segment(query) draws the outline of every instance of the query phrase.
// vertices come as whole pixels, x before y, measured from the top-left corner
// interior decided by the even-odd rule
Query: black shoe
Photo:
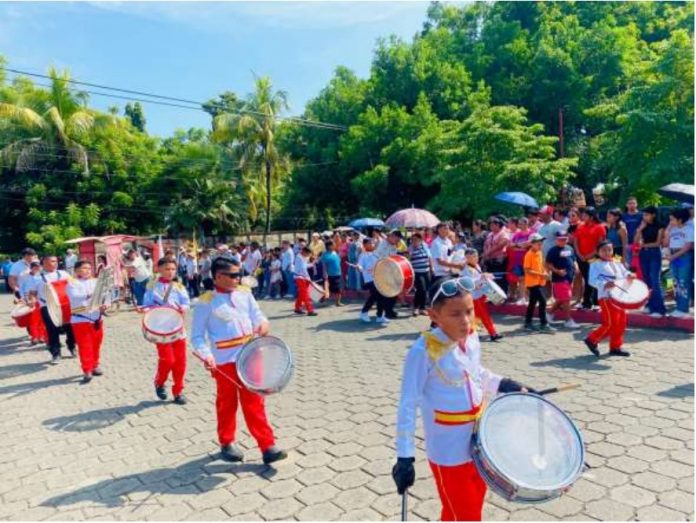
[[[495,342],[503,338],[503,335],[500,334],[490,335],[490,340],[491,342]]]
[[[220,457],[224,460],[230,462],[242,462],[244,458],[243,452],[234,444],[230,444],[221,448]]]
[[[609,355],[612,356],[617,356],[628,357],[631,355],[630,352],[621,349],[617,349],[615,350],[610,350]]]
[[[161,400],[166,400],[168,396],[166,390],[164,386],[158,387],[156,385],[155,390],[157,397]]]
[[[288,456],[286,452],[277,448],[277,447],[273,446],[265,451],[262,456],[264,464],[268,465],[274,462],[282,460],[287,458]]]
[[[101,376],[103,375],[103,371],[99,368],[98,367],[94,369],[93,368],[92,375],[95,376]]]
[[[385,314],[385,317],[389,319],[395,319],[399,318],[399,314],[395,312],[391,314]]]
[[[539,327],[539,331],[542,332],[546,332],[548,333],[555,332],[558,330],[557,329],[547,324],[543,324]]]
[[[596,344],[592,343],[589,339],[590,338],[583,339],[585,344],[588,348],[595,356],[599,357],[600,354]]]
[[[304,311],[300,310],[294,310],[294,313],[297,315],[305,315],[306,313]]]
[[[311,312],[307,313],[307,316],[318,316],[318,313],[313,311],[314,312]]]
[[[174,397],[173,403],[177,404],[178,405],[185,405],[187,402],[186,397],[182,395],[178,395]]]
[[[85,374],[84,374],[82,379],[81,382],[82,384],[86,384],[92,381],[92,375],[91,373],[87,373]]]
[[[525,324],[524,326],[524,330],[531,332],[536,332],[540,329],[539,328],[532,324]]]
[[[60,363],[61,357],[58,355],[54,355],[51,360],[50,363],[52,365],[56,365]]]

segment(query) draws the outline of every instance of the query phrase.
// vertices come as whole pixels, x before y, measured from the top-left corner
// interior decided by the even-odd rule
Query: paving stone
[[[694,496],[691,494],[677,490],[672,490],[661,494],[658,496],[659,504],[686,514],[688,514],[692,512],[694,508]]]
[[[348,490],[368,483],[372,478],[370,475],[360,470],[352,470],[354,471],[343,472],[336,475],[331,481],[335,486],[341,490]]]
[[[271,500],[290,497],[294,495],[303,488],[302,484],[294,479],[288,479],[268,484],[260,491],[263,496]]]
[[[249,512],[242,514],[237,515],[227,518],[232,521],[265,521],[260,515],[255,512]]]
[[[292,498],[286,498],[269,501],[257,511],[265,520],[280,520],[289,519],[300,510],[304,507],[300,502]]]
[[[326,482],[335,477],[336,473],[332,470],[325,466],[321,467],[300,470],[295,479],[307,486]]]
[[[236,516],[252,512],[264,505],[267,501],[263,496],[258,493],[251,493],[233,497],[220,506],[228,516]]]
[[[377,496],[375,493],[365,487],[359,487],[348,490],[344,490],[337,495],[331,502],[335,504],[346,511],[357,510],[364,508],[371,505],[376,500]]]
[[[367,508],[362,508],[349,511],[344,513],[340,516],[339,520],[346,521],[375,521],[381,519],[381,515],[377,512],[371,509]]]
[[[588,451],[594,454],[608,458],[611,457],[619,456],[625,453],[626,449],[622,446],[609,443],[605,442],[601,442],[592,444],[588,447]]]
[[[637,512],[637,519],[640,521],[682,521],[686,519],[684,514],[659,505],[651,505],[651,506],[640,508]]]
[[[607,494],[606,488],[583,478],[581,478],[572,486],[567,495],[568,496],[575,498],[581,501],[590,501],[602,498]]]
[[[694,476],[683,478],[678,480],[677,484],[679,489],[692,494],[694,493]]]
[[[607,460],[607,466],[628,474],[632,474],[646,470],[650,466],[644,461],[627,456],[619,456],[621,457],[612,458]]]
[[[585,512],[590,516],[603,521],[622,521],[632,519],[634,512],[634,508],[630,506],[611,499],[604,499],[590,502],[586,506]]]
[[[584,475],[594,483],[607,487],[615,487],[627,483],[630,477],[626,474],[617,470],[605,467],[598,467],[600,468],[591,469],[591,473],[587,473]]]
[[[678,479],[688,477],[693,475],[693,467],[687,466],[677,462],[671,461],[661,461],[650,464],[651,470],[663,475]]]
[[[220,521],[229,519],[228,515],[220,508],[211,508],[206,510],[200,511],[196,511],[187,518],[187,520],[194,521]]]
[[[557,519],[555,517],[540,510],[536,508],[526,508],[515,512],[511,515],[511,519],[514,519],[516,521],[553,521]]]
[[[676,481],[672,478],[650,471],[646,471],[638,474],[632,475],[631,480],[633,484],[656,493],[672,490],[676,485]]]
[[[569,496],[562,496],[561,498],[539,505],[539,509],[557,518],[566,518],[580,512],[584,508],[584,504]],[[517,513],[515,513],[515,518],[517,518]]]
[[[306,505],[312,505],[328,501],[334,498],[339,492],[337,488],[330,484],[324,483],[326,484],[321,484],[305,487],[297,493],[296,498]]]
[[[333,521],[337,519],[342,512],[340,508],[330,503],[315,504],[317,505],[308,506],[301,510],[296,516],[297,519],[301,521]]]
[[[662,436],[656,436],[644,439],[645,444],[659,449],[668,450],[675,450],[682,449],[684,446],[682,442],[671,438],[667,438]]]
[[[611,490],[610,494],[613,499],[622,503],[635,507],[641,507],[653,504],[655,502],[656,496],[648,490],[632,485],[623,485]]]
[[[347,456],[342,458],[336,459],[328,463],[328,466],[334,470],[341,472],[358,469],[367,462],[359,456]]]

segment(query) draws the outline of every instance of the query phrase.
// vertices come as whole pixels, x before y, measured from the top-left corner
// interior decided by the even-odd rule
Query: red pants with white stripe
[[[80,362],[83,373],[91,373],[94,369],[99,367],[101,345],[103,340],[103,322],[100,320],[95,326],[95,322],[88,322],[72,323],[72,328],[76,344],[77,344]]]
[[[464,464],[453,466],[444,466],[429,462],[433,472],[442,506],[441,521],[481,521],[483,504],[487,488],[485,483],[479,474],[473,462],[473,460]]]
[[[48,334],[41,315],[40,309],[37,305],[32,312],[29,321],[29,325],[27,328],[28,333],[32,341],[33,340],[37,340],[43,342],[48,342]]]
[[[212,373],[217,383],[216,407],[219,443],[222,447],[235,442],[237,409],[240,404],[249,431],[256,441],[262,453],[275,444],[274,435],[266,416],[263,396],[252,392],[242,385],[237,373],[236,364],[231,363],[218,366],[219,372],[213,369]],[[233,378],[239,385],[235,384],[227,376]]]
[[[314,312],[313,304],[310,295],[310,281],[302,278],[296,278],[295,282],[297,289],[297,297],[295,303],[295,310],[298,311],[302,310],[302,307],[305,306],[308,313]]]
[[[609,337],[610,351],[620,350],[623,344],[627,320],[626,315],[626,311],[612,304],[610,300],[605,298],[599,300],[599,304],[601,313],[601,325],[588,335],[588,340],[594,344],[599,344],[605,337]]]
[[[156,387],[164,387],[171,371],[173,379],[172,395],[176,396],[180,395],[184,388],[184,379],[186,368],[186,340],[182,338],[171,343],[165,344],[156,344],[159,358],[155,380]]]
[[[497,334],[497,332],[489,313],[487,306],[487,300],[486,295],[474,300],[474,305],[475,317],[481,321],[489,334],[489,335],[493,336]]]

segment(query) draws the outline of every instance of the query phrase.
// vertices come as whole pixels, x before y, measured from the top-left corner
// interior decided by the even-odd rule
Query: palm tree
[[[248,96],[239,113],[223,113],[216,116],[213,121],[213,137],[216,141],[231,145],[235,151],[239,160],[239,166],[246,177],[257,177],[262,180],[265,186],[264,194],[265,200],[265,235],[270,232],[272,191],[280,182],[281,174],[288,171],[288,160],[280,154],[276,146],[275,137],[277,126],[277,117],[280,112],[288,108],[286,91],[273,91],[270,77],[257,77],[255,81],[255,92]],[[258,194],[259,185],[251,182],[247,185],[254,188]]]
[[[80,141],[90,130],[98,126],[114,124],[117,118],[86,108],[87,93],[74,91],[69,88],[70,75],[66,72],[59,73],[52,67],[49,72],[51,79],[50,90],[36,90],[31,83],[25,80],[24,89],[20,89],[20,96],[13,100],[0,100],[0,119],[15,124],[18,128],[18,138],[0,150],[0,159],[4,164],[13,166],[16,171],[21,172],[32,170],[47,157],[65,159],[61,163],[66,164],[77,163],[86,175],[89,171],[89,159],[87,151]]]

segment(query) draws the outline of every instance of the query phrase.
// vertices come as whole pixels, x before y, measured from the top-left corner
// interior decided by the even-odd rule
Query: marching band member
[[[615,280],[626,278],[630,282],[634,279],[634,275],[627,270],[624,264],[613,259],[613,247],[611,241],[603,240],[598,245],[597,253],[600,259],[590,263],[588,283],[597,290],[601,316],[601,325],[590,333],[584,341],[587,347],[595,356],[599,356],[598,345],[605,337],[609,336],[610,355],[628,357],[630,352],[622,350],[627,319],[625,310],[614,305],[609,298],[609,290],[615,286]]]
[[[101,345],[103,340],[103,327],[102,314],[108,308],[108,304],[101,305],[99,309],[94,311],[75,312],[76,309],[89,306],[97,282],[96,278],[92,278],[92,267],[88,261],[80,260],[75,263],[74,268],[75,277],[71,278],[66,291],[70,301],[70,305],[73,310],[71,317],[71,326],[78,349],[79,358],[83,374],[82,384],[88,384],[94,376],[101,376],[103,373],[99,366]]]
[[[41,315],[48,334],[48,348],[52,357],[51,364],[55,365],[59,363],[61,356],[61,352],[60,333],[66,333],[66,343],[72,358],[75,357],[75,348],[76,344],[71,324],[68,323],[62,326],[58,326],[54,325],[49,314],[46,299],[46,285],[52,282],[70,279],[69,273],[57,269],[58,265],[57,257],[53,255],[48,255],[43,257],[42,262],[42,270],[36,280],[36,284],[34,290],[38,297],[41,309]]]
[[[37,261],[30,262],[30,272],[28,276],[20,280],[19,291],[22,299],[27,306],[32,307],[32,311],[27,329],[32,345],[43,342],[45,344],[48,340],[48,335],[41,316],[40,308],[37,303],[36,293],[34,291],[38,283],[36,279],[41,269],[41,264]]]
[[[375,237],[373,238],[376,243],[374,254],[377,261],[397,254],[399,245],[403,237],[402,231],[393,228],[386,236],[382,235],[379,231],[375,230],[374,233]],[[379,305],[380,301],[384,312],[376,318],[376,323],[381,324],[388,324],[390,320],[398,317],[398,315],[394,310],[397,297],[386,297],[377,291],[380,295]]]
[[[475,287],[472,293],[474,301],[475,317],[482,322],[490,337],[490,341],[496,341],[502,339],[502,335],[498,333],[490,315],[486,304],[487,298],[483,290],[486,280],[493,277],[490,274],[482,272],[478,262],[478,250],[468,247],[465,251],[466,264],[462,275],[471,278],[474,283]]]
[[[233,462],[243,461],[243,454],[236,444],[236,420],[237,408],[240,403],[250,433],[255,439],[262,453],[264,463],[269,464],[286,458],[288,454],[276,447],[274,434],[266,416],[264,398],[240,385],[236,367],[237,350],[255,335],[263,336],[269,333],[269,323],[250,292],[240,287],[242,271],[238,261],[218,257],[212,264],[211,271],[216,289],[203,294],[194,308],[191,340],[195,351],[205,362],[206,368],[210,370],[217,383],[216,407],[218,436],[222,459]]]
[[[190,298],[187,290],[182,283],[173,280],[177,274],[177,263],[173,257],[161,257],[157,263],[159,278],[148,283],[143,300],[143,307],[162,306],[170,306],[182,314],[190,308]],[[186,368],[186,339],[182,338],[171,343],[157,343],[158,365],[154,381],[156,396],[162,400],[167,400],[167,394],[165,384],[171,372],[173,381],[172,393],[176,404],[183,405],[187,402],[183,394]]]
[[[432,297],[428,313],[438,327],[421,335],[408,352],[405,363],[397,422],[396,448],[398,459],[391,473],[400,495],[415,482],[415,438],[417,411],[418,407],[422,412],[427,456],[434,475],[442,505],[441,521],[480,520],[486,487],[474,464],[470,453],[472,432],[476,420],[482,412],[484,403],[497,392],[534,391],[509,378],[503,378],[481,366],[481,348],[478,336],[473,329],[474,313],[474,301],[471,294],[475,284],[468,277],[435,282],[428,293]]]
[[[310,262],[311,250],[305,246],[301,250],[294,260],[294,280],[297,291],[297,297],[295,302],[294,311],[297,314],[304,314],[303,307],[305,307],[308,316],[317,316],[310,295],[310,291],[311,279],[308,271],[309,267],[315,266]]]
[[[36,259],[36,251],[30,248],[25,248],[22,252],[22,258],[12,264],[8,278],[8,284],[10,290],[18,301],[22,296],[20,286],[23,280],[29,276],[30,270],[30,264]]]

